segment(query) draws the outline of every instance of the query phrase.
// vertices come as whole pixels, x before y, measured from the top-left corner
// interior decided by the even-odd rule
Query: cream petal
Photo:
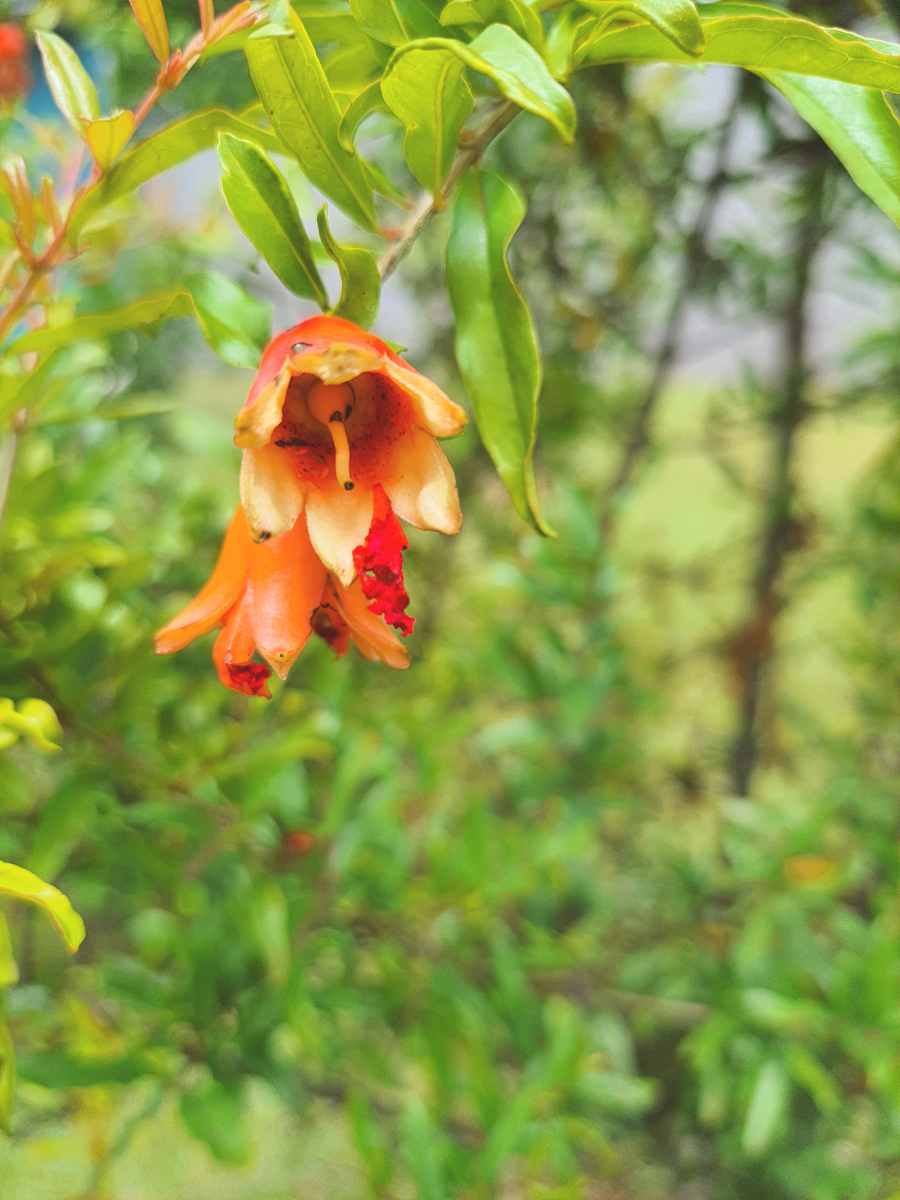
[[[292,375],[312,374],[328,385],[335,385],[347,382],[366,372],[379,371],[384,368],[385,358],[381,353],[371,348],[336,342],[321,351],[315,350],[298,355],[290,360],[289,364]]]
[[[348,492],[336,482],[325,487],[310,489],[306,504],[306,521],[313,547],[322,562],[345,586],[349,586],[357,573],[353,562],[353,550],[364,543],[371,525],[373,514],[373,502],[372,489],[361,485]]]
[[[288,359],[274,380],[265,385],[252,403],[242,409],[235,420],[235,446],[244,449],[260,449],[268,443],[274,431],[281,422],[283,406],[292,375]]]
[[[270,444],[258,450],[250,449],[244,451],[240,476],[240,497],[252,540],[256,543],[266,541],[290,530],[303,509],[305,498],[303,486],[291,469],[288,458],[280,447]]]
[[[451,534],[459,532],[462,519],[454,473],[443,451],[431,434],[415,426],[404,434],[392,450],[390,475],[381,482],[396,514],[417,528]]]
[[[409,666],[410,659],[408,651],[387,626],[383,619],[370,612],[367,607],[368,602],[357,579],[350,588],[344,589],[337,581],[331,580],[338,611],[346,622],[351,636],[359,652],[372,661],[381,661],[394,669],[403,669]]]
[[[450,437],[459,434],[467,424],[468,418],[464,410],[447,396],[439,387],[426,377],[404,365],[385,357],[383,372],[406,393],[412,403],[416,416],[417,424],[436,437]]]

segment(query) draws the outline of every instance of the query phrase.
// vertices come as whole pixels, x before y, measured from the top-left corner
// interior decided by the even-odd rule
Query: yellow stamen
[[[335,469],[337,478],[346,491],[353,490],[355,484],[350,480],[349,459],[349,443],[342,420],[339,416],[336,420],[331,421],[328,425],[335,447]]]
[[[328,385],[318,381],[311,388],[307,397],[307,407],[314,419],[327,426],[334,442],[335,452],[335,469],[337,478],[346,491],[353,490],[354,485],[350,478],[349,444],[344,422],[351,414],[355,405],[355,396],[349,384]]]

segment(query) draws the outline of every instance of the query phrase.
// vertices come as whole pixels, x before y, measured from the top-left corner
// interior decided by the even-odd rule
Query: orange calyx
[[[358,574],[363,593],[369,601],[368,610],[374,614],[383,617],[386,623],[398,629],[404,638],[413,632],[414,619],[405,613],[410,600],[403,581],[402,554],[409,546],[399,522],[380,483],[373,488],[374,509],[372,522],[365,542],[353,551],[353,562]]]

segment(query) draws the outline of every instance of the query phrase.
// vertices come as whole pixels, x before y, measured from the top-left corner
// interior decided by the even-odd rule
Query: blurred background
[[[529,196],[529,214],[513,245],[514,268],[537,320],[545,365],[537,472],[557,540],[540,540],[517,519],[473,428],[446,447],[458,474],[466,522],[458,539],[410,532],[411,670],[401,673],[311,643],[271,703],[225,692],[211,668],[209,638],[172,658],[154,658],[151,636],[205,582],[238,494],[232,422],[253,375],[218,364],[189,321],[80,346],[78,376],[50,391],[19,452],[0,540],[0,695],[49,700],[64,724],[63,754],[46,759],[17,744],[0,757],[0,855],[58,884],[86,919],[88,938],[72,961],[38,912],[6,906],[22,979],[5,994],[21,1073],[13,1129],[0,1143],[1,1200],[657,1200],[896,1200],[900,1195],[900,349],[900,246],[895,228],[853,186],[825,147],[764,82],[731,69],[606,68],[578,76],[579,131],[573,150],[526,113],[490,149],[490,161]],[[60,302],[102,309],[207,267],[226,273],[274,308],[276,330],[311,313],[281,288],[231,222],[211,153],[164,177],[106,216]],[[441,266],[447,220],[435,220],[386,290],[377,330],[463,403]],[[152,81],[152,61],[126,6],[99,0],[45,0],[27,19],[71,37],[114,103],[127,104]],[[202,101],[237,109],[254,99],[242,54],[213,59],[159,106],[157,126]],[[37,61],[30,109],[3,137],[33,160],[69,136],[53,118]],[[890,14],[839,4],[806,15],[897,41]],[[405,171],[394,126],[376,116],[366,150],[400,179]],[[174,39],[196,23],[186,0],[166,4]],[[319,201],[282,159],[305,218]]]

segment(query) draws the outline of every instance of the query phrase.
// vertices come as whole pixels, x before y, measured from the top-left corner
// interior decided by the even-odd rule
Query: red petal
[[[403,581],[402,554],[409,545],[381,485],[376,485],[373,490],[374,504],[373,520],[365,542],[354,550],[353,559],[364,594],[371,602],[368,606],[369,611],[384,618],[387,624],[395,626],[405,638],[413,631],[414,619],[404,613],[410,601]]]

